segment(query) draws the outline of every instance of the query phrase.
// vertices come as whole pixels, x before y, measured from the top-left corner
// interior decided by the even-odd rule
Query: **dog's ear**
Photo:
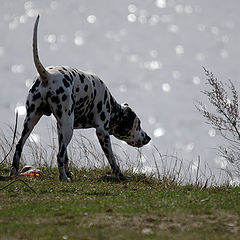
[[[123,117],[126,116],[128,116],[132,110],[131,109],[127,104],[124,104],[123,113]]]
[[[126,106],[123,111],[123,120],[130,122],[128,121],[133,121],[135,119],[136,115],[132,109],[130,107]]]

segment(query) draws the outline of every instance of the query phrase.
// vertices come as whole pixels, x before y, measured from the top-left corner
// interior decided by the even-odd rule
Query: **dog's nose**
[[[152,139],[146,134],[146,135],[145,144],[150,143],[148,142]]]

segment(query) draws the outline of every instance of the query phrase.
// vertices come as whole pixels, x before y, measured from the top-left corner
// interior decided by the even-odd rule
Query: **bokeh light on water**
[[[216,152],[213,148],[220,144],[215,130],[205,125],[204,120],[194,107],[196,100],[203,100],[200,91],[205,88],[205,78],[202,65],[212,71],[222,80],[232,79],[238,86],[240,50],[238,46],[240,41],[240,32],[238,28],[240,2],[232,0],[227,1],[207,0],[182,1],[178,0],[153,0],[140,1],[132,0],[110,1],[105,0],[85,1],[36,1],[15,0],[1,2],[0,15],[0,79],[1,83],[0,94],[1,128],[5,127],[5,123],[14,123],[14,113],[17,109],[21,116],[20,120],[22,123],[26,111],[24,105],[27,93],[35,77],[36,72],[32,59],[32,30],[34,21],[37,14],[41,14],[38,37],[40,59],[45,66],[52,65],[67,65],[98,74],[105,82],[112,93],[120,103],[127,102],[140,116],[143,126],[152,138],[152,146],[157,146],[162,153],[175,149],[182,158],[196,161],[199,154],[211,167],[225,166],[220,160],[215,161]],[[46,141],[46,121],[51,126],[51,118],[44,118],[35,129],[33,137],[37,142]],[[82,131],[92,138],[94,131]],[[130,151],[129,146],[122,145]],[[192,169],[197,169],[194,163]]]

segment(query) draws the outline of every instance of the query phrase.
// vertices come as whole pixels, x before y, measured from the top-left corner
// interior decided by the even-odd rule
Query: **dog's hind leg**
[[[42,114],[36,112],[35,105],[33,104],[27,108],[27,114],[24,123],[24,125],[20,140],[18,141],[13,159],[12,166],[10,173],[10,176],[16,176],[18,172],[19,168],[19,164],[22,151],[24,145],[27,139],[32,131],[34,127],[42,116]]]
[[[60,180],[71,182],[71,178],[70,173],[68,166],[68,162],[67,147],[72,137],[73,131],[73,113],[70,117],[66,114],[59,118],[58,116],[57,122],[58,120],[57,126],[58,130],[59,150],[57,157],[58,166],[59,172],[59,176]]]

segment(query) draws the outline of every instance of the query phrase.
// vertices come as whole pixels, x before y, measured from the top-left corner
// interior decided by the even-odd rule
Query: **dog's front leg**
[[[100,143],[101,147],[105,154],[113,171],[120,180],[126,180],[126,176],[122,173],[119,167],[116,162],[115,157],[114,157],[111,145],[109,133],[106,130],[99,128],[96,131],[97,136]]]

